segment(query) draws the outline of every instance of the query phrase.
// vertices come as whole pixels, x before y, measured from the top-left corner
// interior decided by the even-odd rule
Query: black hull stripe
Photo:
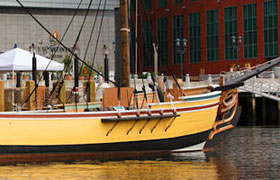
[[[75,145],[66,145],[44,146],[22,146],[0,145],[0,154],[18,154],[47,153],[77,153],[86,152],[84,153],[91,152],[109,152],[132,151],[168,151],[176,149],[179,149],[192,146],[203,142],[207,140],[210,132],[210,130],[204,132],[180,137],[165,139],[156,140],[142,141],[127,142],[115,143],[95,144]]]

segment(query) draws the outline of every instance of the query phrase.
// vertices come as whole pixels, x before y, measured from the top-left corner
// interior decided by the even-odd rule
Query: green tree
[[[62,62],[63,62],[65,67],[64,68],[65,73],[69,73],[70,74],[71,69],[72,71],[73,65],[73,61],[70,55],[66,55],[63,60]]]

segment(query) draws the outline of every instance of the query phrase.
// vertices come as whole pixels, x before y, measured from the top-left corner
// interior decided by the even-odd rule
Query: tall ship
[[[65,110],[66,104],[63,109],[53,109],[26,111],[0,112],[0,163],[9,161],[16,162],[36,161],[41,159],[45,161],[54,160],[69,160],[95,158],[118,157],[128,157],[137,155],[162,154],[199,151],[204,149],[206,143],[214,139],[216,134],[226,131],[234,127],[239,118],[240,110],[238,103],[238,92],[237,87],[241,85],[243,81],[279,63],[279,59],[274,60],[267,64],[261,69],[247,73],[246,76],[241,76],[233,81],[227,82],[222,78],[220,85],[206,87],[195,89],[169,88],[165,77],[163,81],[166,90],[162,92],[156,81],[151,86],[152,92],[148,93],[144,87],[141,92],[136,90],[129,90],[129,73],[128,53],[129,49],[128,38],[129,27],[127,20],[127,0],[120,0],[120,6],[122,22],[121,27],[121,33],[122,81],[112,82],[116,87],[112,89],[109,99],[114,102],[113,96],[117,96],[116,105],[104,105],[100,107],[89,107],[77,109],[72,112]],[[53,37],[78,60],[83,61],[78,55],[57,39]],[[143,98],[143,104],[139,106],[134,106],[140,94]],[[18,1],[22,8],[36,20],[34,16]],[[124,95],[128,97],[129,103],[122,103]],[[92,70],[101,75],[98,71],[89,66]],[[51,32],[45,29],[52,37]],[[79,80],[75,77],[75,83]]]

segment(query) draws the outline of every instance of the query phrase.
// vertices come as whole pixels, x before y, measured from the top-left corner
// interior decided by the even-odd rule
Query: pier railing
[[[254,94],[268,98],[276,101],[280,101],[280,79],[262,78],[254,78],[247,80],[243,86],[239,88],[243,91],[246,91]]]
[[[245,81],[244,82],[244,86],[238,88],[242,91],[249,92],[253,94],[265,97],[276,101],[280,101],[280,79],[276,78],[275,77],[275,71],[265,71]],[[241,76],[242,76],[248,72],[256,69],[262,65],[260,65],[250,68],[245,67],[239,71],[220,73],[225,76],[226,81],[230,81],[240,77]]]

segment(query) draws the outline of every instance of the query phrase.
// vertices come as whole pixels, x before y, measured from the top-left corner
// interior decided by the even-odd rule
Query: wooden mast
[[[130,77],[129,79],[130,73],[129,54],[129,33],[128,14],[128,0],[120,0],[120,29],[121,47],[121,64],[122,62],[121,85],[123,87],[130,87]]]
[[[138,0],[135,0],[135,69],[134,74],[136,74],[137,76],[138,72],[137,66],[138,64]]]

